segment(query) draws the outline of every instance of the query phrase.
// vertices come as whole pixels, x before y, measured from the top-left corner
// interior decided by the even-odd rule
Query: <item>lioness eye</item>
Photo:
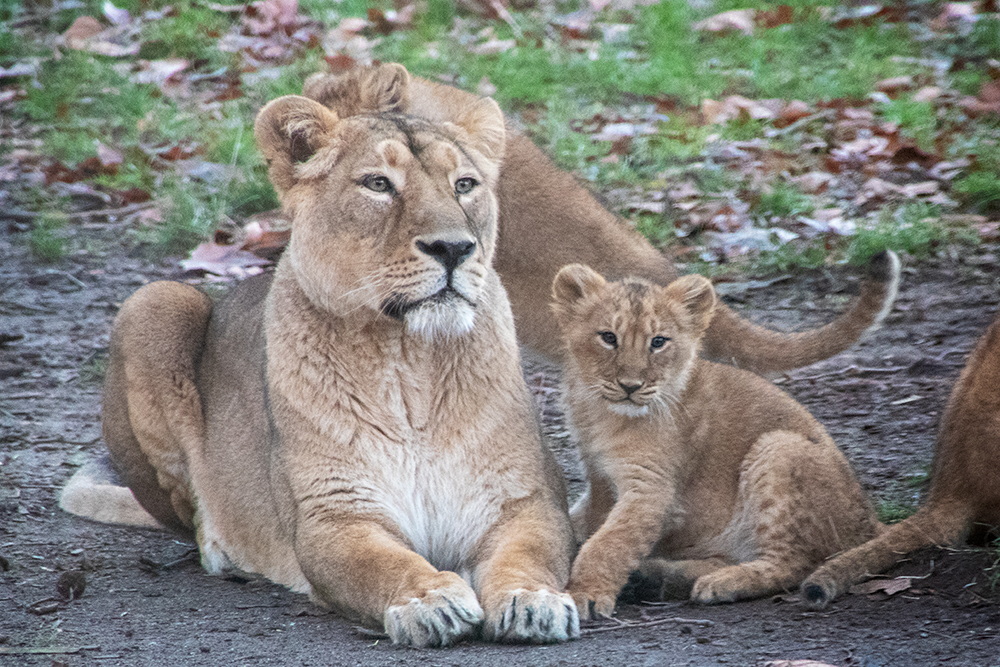
[[[603,343],[613,348],[617,348],[617,339],[616,335],[612,332],[608,331],[599,332],[598,336],[599,335]]]
[[[459,178],[455,183],[455,192],[460,195],[469,193],[478,185],[478,181],[470,177]]]
[[[650,345],[651,349],[655,350],[663,347],[670,339],[666,337],[662,336],[656,336],[651,339]]]
[[[374,174],[370,174],[363,177],[361,181],[361,184],[368,189],[378,193],[389,193],[393,191],[393,186],[391,181],[386,176]]]

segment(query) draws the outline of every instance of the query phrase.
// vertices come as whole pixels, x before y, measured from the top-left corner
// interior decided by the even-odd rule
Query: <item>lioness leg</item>
[[[721,569],[730,564],[725,559],[717,558],[686,560],[670,560],[656,557],[646,559],[630,577],[627,588],[629,592],[622,591],[627,597],[631,591],[639,600],[648,599],[662,600],[685,599],[689,598],[695,583],[698,579]]]
[[[344,615],[369,624],[382,625],[394,643],[423,647],[451,645],[474,632],[483,619],[483,612],[471,587],[457,574],[436,569],[422,557],[408,548],[397,534],[376,521],[340,520],[333,519],[323,522],[306,520],[300,522],[296,537],[295,552],[302,570],[312,587],[312,597],[317,603],[335,608]]]
[[[124,303],[113,325],[103,407],[103,434],[114,465],[141,505],[161,523],[178,531],[189,532],[193,526],[193,511],[186,447],[200,446],[203,425],[200,400],[195,383],[195,369],[204,341],[204,334],[211,309],[211,299],[193,287],[175,282],[155,282],[141,288]]]
[[[865,497],[842,455],[831,441],[815,442],[802,434],[785,431],[774,431],[762,435],[751,448],[742,467],[734,519],[723,532],[719,542],[728,544],[734,558],[756,545],[755,558],[705,574],[696,581],[691,593],[692,600],[704,603],[717,603],[757,597],[795,588],[824,558],[864,541],[876,533],[879,525]]]
[[[524,643],[551,643],[579,637],[579,616],[571,596],[562,592],[568,578],[573,546],[570,531],[559,525],[566,518],[555,511],[552,503],[531,498],[509,504],[505,509],[505,515],[487,538],[483,550],[488,554],[474,572],[474,582],[485,612],[484,637],[493,641]]]

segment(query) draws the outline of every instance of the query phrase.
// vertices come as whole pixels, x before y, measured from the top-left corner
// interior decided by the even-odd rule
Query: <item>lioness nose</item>
[[[641,383],[637,384],[621,382],[619,382],[620,387],[624,390],[627,396],[630,396],[637,390],[642,386]]]
[[[471,256],[475,249],[475,242],[467,239],[453,241],[447,240],[436,240],[429,243],[417,239],[416,247],[422,252],[438,261],[450,272]]]

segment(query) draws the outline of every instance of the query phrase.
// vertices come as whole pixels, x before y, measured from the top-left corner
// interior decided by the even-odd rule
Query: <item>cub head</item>
[[[664,288],[636,278],[610,283],[587,266],[575,264],[563,267],[555,277],[553,285],[553,307],[570,360],[566,371],[572,387],[588,392],[590,398],[605,404],[613,413],[633,417],[645,416],[652,410],[667,410],[679,400],[697,355],[701,339],[711,319],[716,301],[714,289],[708,279],[695,275],[684,276]]]
[[[493,99],[478,99],[453,123],[433,123],[406,115],[408,73],[400,67],[383,72],[394,76],[371,77],[355,93],[378,110],[344,116],[306,97],[288,96],[273,100],[260,111],[255,124],[256,141],[268,164],[270,177],[292,222],[292,235],[284,258],[307,296],[317,307],[342,315],[368,309],[402,321],[409,330],[430,338],[463,334],[471,329],[494,252],[497,232],[496,188],[505,137],[503,116]]]

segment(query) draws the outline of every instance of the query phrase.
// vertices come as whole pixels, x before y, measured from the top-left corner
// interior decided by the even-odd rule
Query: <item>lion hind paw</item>
[[[554,643],[579,638],[580,632],[578,611],[572,597],[564,593],[556,593],[543,588],[539,590],[516,589],[506,594],[499,605],[489,611],[483,629],[485,638],[494,641],[512,643]]]
[[[418,647],[442,647],[451,645],[474,633],[484,618],[484,613],[477,600],[474,592],[467,586],[451,586],[446,588],[432,589],[420,598],[413,597],[405,604],[389,607],[384,616],[384,628],[393,643]]]

